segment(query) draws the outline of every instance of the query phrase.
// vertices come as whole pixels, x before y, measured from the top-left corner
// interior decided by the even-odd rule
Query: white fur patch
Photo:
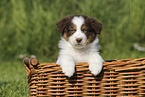
[[[77,30],[81,30],[81,26],[83,25],[85,20],[84,19],[82,16],[77,17],[76,15],[72,20],[72,23],[76,25],[77,29]]]
[[[85,21],[83,17],[82,16],[76,17],[78,16],[74,17],[72,20],[72,22],[76,27],[76,32],[72,35],[69,37],[69,41],[72,45],[74,48],[79,48],[77,49],[82,48],[86,45],[87,38],[86,35],[82,32],[81,28]],[[80,38],[82,39],[81,43],[78,44],[76,40],[76,39]]]

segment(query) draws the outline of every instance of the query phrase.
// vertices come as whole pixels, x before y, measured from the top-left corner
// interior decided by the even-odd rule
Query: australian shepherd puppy
[[[103,25],[94,18],[83,15],[76,15],[72,16],[69,16],[65,17],[56,23],[58,32],[62,34],[62,35],[61,39],[59,43],[59,47],[60,49],[58,58],[56,64],[60,64],[61,67],[63,72],[66,76],[70,77],[74,74],[75,70],[75,64],[78,63],[83,62],[87,62],[89,65],[89,70],[90,70],[92,74],[97,75],[101,72],[103,64],[103,62],[104,62],[102,58],[99,54],[98,49],[99,49],[98,42],[99,41],[97,35],[101,33],[102,26]]]

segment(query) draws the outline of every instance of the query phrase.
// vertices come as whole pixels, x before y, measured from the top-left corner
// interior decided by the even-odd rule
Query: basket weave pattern
[[[102,72],[97,76],[93,76],[90,72],[88,68],[88,64],[86,63],[82,63],[76,64],[76,71],[73,77],[69,78],[64,75],[59,65],[54,63],[44,63],[38,64],[38,61],[35,59],[30,59],[28,64],[24,61],[27,73],[29,88],[29,96],[32,97],[54,96],[61,97],[59,96],[65,97],[63,96],[70,97],[90,97],[94,96],[95,97],[99,96],[108,97],[108,96],[113,97],[141,97],[145,97],[145,58],[140,58],[142,59],[128,59],[116,60],[108,62],[104,62],[104,66]]]

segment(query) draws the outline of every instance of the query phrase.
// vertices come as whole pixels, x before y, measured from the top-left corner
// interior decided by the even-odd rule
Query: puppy
[[[97,35],[101,33],[101,30],[103,25],[100,23],[94,18],[83,15],[76,15],[72,16],[69,16],[65,17],[61,20],[56,23],[58,32],[62,34],[61,40],[59,42],[59,47],[60,49],[58,58],[56,64],[60,64],[61,67],[63,72],[66,76],[70,77],[74,74],[75,70],[75,64],[78,63],[83,62],[87,62],[89,65],[89,70],[90,70],[92,74],[97,75],[101,72],[104,60],[102,58],[99,54],[98,49],[99,49],[98,40],[99,42]]]

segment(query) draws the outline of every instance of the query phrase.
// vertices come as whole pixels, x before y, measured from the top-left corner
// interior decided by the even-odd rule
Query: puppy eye
[[[87,29],[83,29],[83,32],[86,33],[87,31]]]
[[[69,30],[72,32],[73,32],[77,31],[74,29]]]

